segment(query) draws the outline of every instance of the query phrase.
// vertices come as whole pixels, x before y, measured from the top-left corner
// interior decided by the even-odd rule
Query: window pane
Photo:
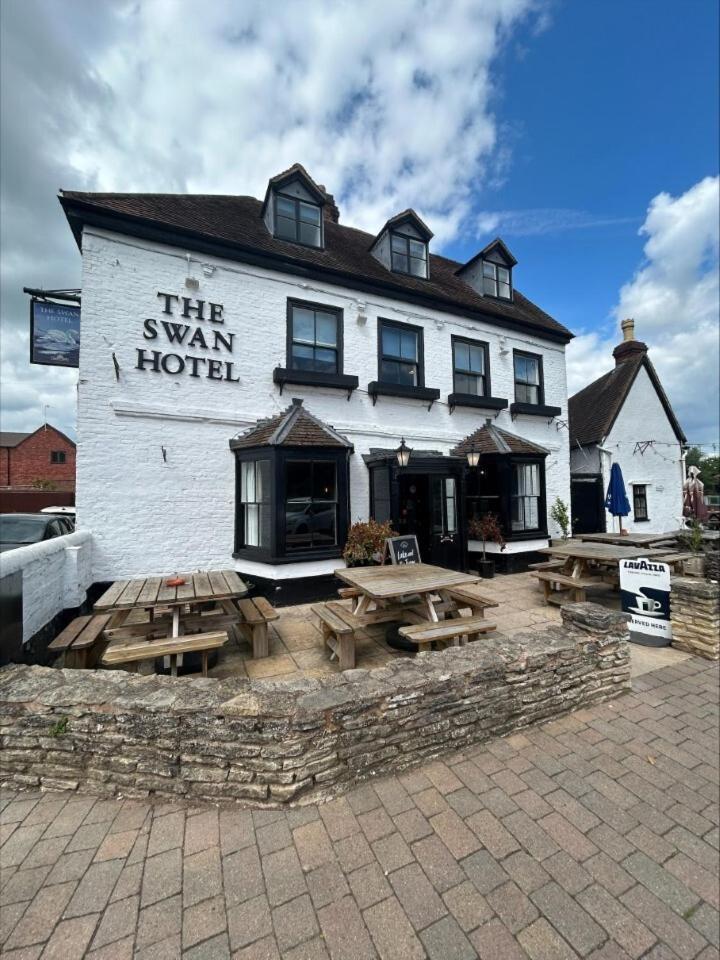
[[[335,463],[331,461],[315,461],[313,464],[313,498],[318,500],[329,501],[335,501]]]
[[[487,261],[483,261],[483,276],[485,277],[494,279],[496,276],[496,269],[495,264]]]
[[[311,462],[301,461],[295,462],[291,461],[286,464],[286,499],[289,501],[310,500],[312,493],[312,479]]]
[[[296,212],[295,201],[291,199],[281,196],[277,196],[277,209],[278,215],[284,216],[295,220]]]
[[[505,283],[509,283],[510,275],[508,269],[504,267],[498,266],[497,271],[498,280]]]
[[[266,503],[261,505],[257,508],[259,513],[258,529],[259,539],[259,546],[268,549],[270,546],[270,523],[271,509],[269,504]]]
[[[299,228],[299,240],[304,243],[314,246],[320,246],[320,227],[306,223],[300,221]]]
[[[424,278],[427,276],[427,270],[425,261],[417,258],[411,257],[409,262],[410,264],[410,275],[417,276]]]
[[[321,312],[316,312],[316,343],[327,346],[336,346],[337,342],[337,319],[335,315]]]
[[[399,363],[396,361],[382,359],[380,366],[380,380],[386,383],[400,383]]]
[[[499,285],[499,296],[510,300],[511,293],[509,284],[500,282]]]
[[[255,461],[243,461],[241,465],[241,502],[246,503],[255,501]]]
[[[270,460],[262,460],[256,462],[255,480],[256,482],[256,492],[255,499],[259,502],[269,502],[270,498]]]
[[[314,352],[314,369],[320,372],[337,372],[337,353],[335,349],[317,347]]]
[[[539,364],[536,359],[528,358],[526,360],[526,376],[527,382],[537,385],[539,384]]]
[[[466,371],[470,369],[470,350],[469,345],[461,342],[455,342],[455,368],[459,370],[464,370]]]
[[[336,515],[337,509],[334,502],[314,501],[312,509],[312,545],[318,547],[334,546],[336,542]]]
[[[275,232],[278,237],[287,239],[296,240],[296,221],[281,217],[277,217],[276,221]]]
[[[475,372],[484,373],[484,348],[473,346],[469,348],[469,360],[470,364],[468,368],[469,369]]]
[[[395,271],[407,273],[409,272],[408,257],[397,253],[393,252],[392,257],[392,266]]]
[[[254,504],[245,504],[244,510],[245,546],[259,546],[259,507]]]
[[[407,332],[403,331],[401,335],[401,355],[403,359],[410,360],[417,360],[417,351],[418,335],[413,332]]]
[[[483,284],[483,290],[485,294],[493,296],[497,296],[497,285],[495,281],[484,277]]]
[[[293,339],[303,341],[307,343],[313,343],[315,339],[314,320],[314,311],[297,306],[293,308]]]
[[[424,260],[426,259],[426,247],[424,243],[411,239],[409,242],[409,252],[411,257],[413,257]]]
[[[403,254],[407,254],[407,240],[403,237],[396,234],[391,234],[391,247],[393,251]]]
[[[312,346],[293,343],[292,348],[292,368],[298,370],[310,370],[314,369],[314,351]]]
[[[514,360],[515,380],[525,382],[527,379],[527,371],[526,358],[515,355]]]
[[[307,549],[312,546],[312,526],[311,505],[310,501],[287,502],[286,509],[285,526],[287,550]]]
[[[446,510],[447,522],[446,533],[453,533],[457,530],[456,513],[455,486],[455,478],[445,478],[445,490]]]
[[[320,224],[320,208],[315,205],[308,204],[304,202],[300,202],[299,206],[300,210],[300,220],[308,223],[318,225]]]
[[[400,357],[400,331],[396,328],[388,326],[382,326],[382,352],[384,356]]]
[[[415,364],[403,363],[398,363],[399,373],[399,383],[404,385],[415,386],[417,385],[417,367]]]

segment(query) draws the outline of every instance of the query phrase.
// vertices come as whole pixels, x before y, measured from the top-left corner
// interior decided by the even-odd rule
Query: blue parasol
[[[613,516],[622,517],[627,516],[630,512],[630,505],[627,496],[623,477],[621,469],[618,463],[613,463],[605,501],[605,507]]]

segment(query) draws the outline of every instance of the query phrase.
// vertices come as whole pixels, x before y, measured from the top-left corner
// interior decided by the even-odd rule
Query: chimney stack
[[[647,353],[647,345],[643,342],[639,341],[635,339],[634,320],[628,318],[621,321],[621,327],[623,334],[623,341],[613,350],[613,357],[615,358],[616,366],[628,360],[635,359],[639,359]]]

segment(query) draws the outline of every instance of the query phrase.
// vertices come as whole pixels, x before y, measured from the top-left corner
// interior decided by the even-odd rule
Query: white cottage
[[[634,321],[627,319],[621,323],[624,339],[614,350],[615,368],[570,397],[569,402],[571,454],[572,521],[574,533],[585,533],[617,530],[617,520],[605,511],[604,500],[613,462],[620,464],[632,513],[622,521],[623,528],[633,532],[655,533],[676,530],[681,524],[686,439],[648,355],[647,345],[635,339]]]
[[[418,536],[424,559],[460,568],[468,565],[468,518],[491,509],[501,518],[509,544],[501,562],[525,562],[549,537],[548,504],[569,496],[569,437],[559,423],[567,417],[565,347],[572,334],[518,291],[516,260],[501,240],[493,241],[464,265],[430,252],[432,233],[412,209],[390,219],[375,236],[342,224],[332,196],[298,164],[270,180],[264,201],[245,196],[62,193],[60,200],[83,256],[83,275],[78,424],[77,505],[79,524],[94,533],[94,580],[103,581],[136,575],[232,566],[255,579],[319,589],[340,561],[350,522],[374,516]],[[412,451],[407,467],[400,467],[396,452],[403,438]],[[467,453],[476,446],[481,464],[471,469]]]

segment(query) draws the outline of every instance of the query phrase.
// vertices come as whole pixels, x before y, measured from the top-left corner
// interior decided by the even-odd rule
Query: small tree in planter
[[[567,504],[558,496],[552,506],[550,512],[550,517],[557,525],[560,528],[563,540],[568,540],[570,532],[570,519]]]
[[[483,578],[492,578],[494,574],[494,561],[486,557],[486,542],[493,542],[499,545],[503,552],[505,548],[505,542],[498,517],[492,513],[487,513],[478,519],[474,518],[469,522],[468,529],[471,538],[482,540],[482,559],[479,563],[479,572]]]
[[[693,553],[693,557],[683,562],[683,572],[687,575],[700,577],[704,577],[705,563],[705,559],[703,549],[704,544],[703,537],[703,528],[697,519],[692,519],[689,524],[685,532],[680,537],[686,547]]]
[[[397,535],[389,521],[379,523],[373,519],[353,523],[349,530],[345,547],[343,551],[343,557],[348,567],[375,565],[382,563],[384,548],[386,539]]]

